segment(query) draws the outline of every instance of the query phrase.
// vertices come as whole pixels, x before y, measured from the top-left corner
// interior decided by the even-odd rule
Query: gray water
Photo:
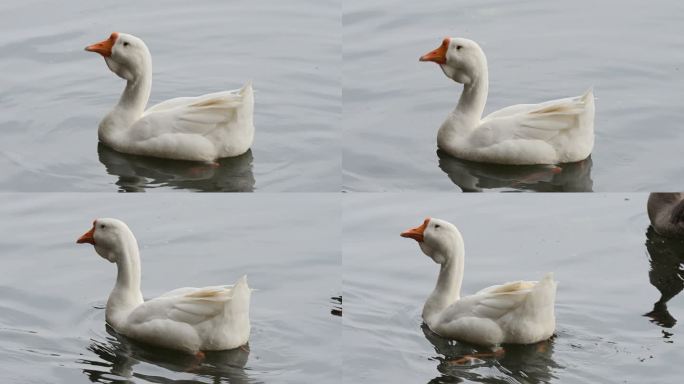
[[[0,191],[134,191],[150,189],[208,191],[339,191],[341,154],[339,150],[341,30],[339,1],[316,1],[296,0],[285,2],[275,0],[190,2],[177,0],[154,2],[123,0],[109,3],[86,1],[11,0],[0,3],[0,164]],[[224,159],[217,169],[190,163],[156,160],[122,154],[97,146],[97,127],[100,120],[117,101],[125,83],[109,70],[100,56],[83,50],[86,45],[106,39],[112,31],[128,32],[141,37],[151,49],[153,63],[153,87],[149,105],[174,97],[199,95],[238,87],[251,78],[255,89],[255,141],[250,153],[235,159]]]
[[[158,196],[97,194],[2,194],[0,198],[1,261],[0,282],[0,376],[5,383],[54,383],[119,382],[152,383],[191,382],[214,383],[320,383],[339,382],[341,367],[340,349],[341,317],[330,313],[338,304],[330,298],[341,294],[340,257],[340,221],[332,219],[321,222],[320,217],[339,218],[339,203],[336,196],[318,194],[278,196],[226,195],[162,195]],[[251,312],[252,330],[248,352],[240,349],[209,354],[199,367],[193,357],[139,345],[107,331],[104,321],[106,300],[115,281],[116,267],[96,254],[92,246],[74,243],[76,239],[90,228],[95,217],[117,217],[127,222],[141,245],[143,296],[151,298],[178,287],[231,284],[245,273],[253,289]]]
[[[684,318],[684,297],[677,294],[683,289],[681,265],[684,260],[684,243],[663,239],[650,231],[646,208],[647,194],[622,194],[466,195],[456,199],[443,194],[402,194],[364,195],[352,194],[345,197],[343,227],[343,293],[345,301],[343,356],[345,381],[370,383],[389,382],[436,383],[478,382],[493,383],[678,383],[684,373],[681,363],[681,322]],[[476,366],[460,366],[454,361],[473,350],[471,346],[441,338],[422,327],[421,309],[436,281],[439,266],[422,254],[415,241],[398,236],[403,230],[419,225],[426,216],[446,219],[457,225],[463,234],[466,249],[463,294],[470,294],[487,286],[520,279],[535,280],[552,271],[559,282],[556,303],[557,331],[553,339],[538,346],[505,346],[506,354],[500,359],[486,359]]]
[[[466,190],[623,191],[682,190],[684,175],[681,144],[684,140],[682,99],[684,60],[684,4],[673,0],[652,2],[611,0],[601,1],[581,0],[569,2],[537,1],[466,1],[432,0],[420,2],[346,0],[344,4],[343,27],[343,149],[344,189],[351,191],[435,191]],[[593,85],[596,98],[596,144],[590,161],[580,165],[563,166],[563,172],[556,174],[543,167],[501,167],[469,163],[436,153],[436,131],[457,102],[462,87],[445,77],[436,64],[418,62],[419,56],[439,46],[444,36],[468,37],[479,42],[488,57],[491,84],[485,114],[512,104],[539,102],[556,98],[579,95]]]

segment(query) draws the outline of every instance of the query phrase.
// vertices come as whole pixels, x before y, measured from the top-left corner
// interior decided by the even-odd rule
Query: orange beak
[[[110,57],[112,53],[112,49],[118,37],[118,32],[113,32],[108,39],[88,46],[84,49],[87,51],[94,52],[101,54],[104,57]]]
[[[413,228],[408,230],[401,233],[401,237],[411,238],[419,242],[424,242],[424,232],[428,225],[430,220],[429,216],[424,221],[419,227]]]
[[[450,38],[446,37],[443,41],[442,45],[438,48],[428,53],[427,53],[420,57],[419,61],[431,61],[435,62],[439,64],[446,64],[446,55],[448,47],[450,42]]]
[[[78,239],[76,242],[79,244],[87,243],[95,245],[94,235],[95,229],[95,225],[96,221],[93,221],[93,226],[89,231],[85,233],[80,237]]]

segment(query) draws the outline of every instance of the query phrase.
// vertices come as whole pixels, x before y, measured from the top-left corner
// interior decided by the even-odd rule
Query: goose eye
[[[434,228],[436,229],[441,227],[440,226],[439,224],[435,224]]]
[[[101,224],[100,227],[102,229],[103,229],[107,226],[105,224]]]
[[[462,48],[462,46],[461,45],[457,45],[456,48],[457,50],[461,50]]]
[[[125,47],[129,45],[129,43],[128,42],[124,42],[123,45]]]

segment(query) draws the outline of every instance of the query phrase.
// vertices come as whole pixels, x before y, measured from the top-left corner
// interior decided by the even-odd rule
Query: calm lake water
[[[327,383],[340,381],[341,361],[340,341],[342,318],[331,313],[340,304],[331,298],[341,295],[340,243],[339,200],[334,196],[317,194],[284,196],[220,195],[164,196],[81,194],[3,194],[0,201],[2,264],[0,276],[0,376],[5,383],[71,383],[102,382],[169,383],[173,382],[234,383]],[[248,352],[237,350],[208,354],[203,364],[197,368],[188,356],[134,344],[107,331],[104,320],[106,300],[115,281],[116,267],[98,256],[92,246],[75,244],[76,239],[90,227],[94,217],[117,217],[127,221],[141,245],[143,296],[151,298],[178,287],[230,284],[246,273],[253,291],[251,312],[252,330]]]
[[[0,191],[133,191],[157,189],[178,189],[200,191],[339,191],[341,159],[339,127],[341,108],[340,70],[341,50],[340,3],[334,0],[313,1],[299,0],[284,2],[274,0],[232,1],[211,0],[198,3],[184,1],[142,2],[127,0],[105,3],[80,0],[57,3],[45,0],[9,0],[0,4],[0,105]],[[153,86],[149,105],[171,98],[238,88],[247,80],[253,79],[256,99],[255,116],[256,137],[251,152],[239,158],[222,160],[218,169],[171,161],[161,161],[120,154],[97,145],[97,127],[100,120],[118,100],[125,83],[109,70],[99,55],[84,51],[85,46],[108,37],[112,31],[128,32],[141,37],[149,47],[153,57]]]
[[[681,264],[684,260],[684,244],[666,240],[650,232],[646,208],[647,194],[468,195],[457,198],[432,194],[403,194],[363,195],[345,195],[343,226],[343,260],[345,310],[343,356],[345,381],[369,383],[447,383],[470,382],[504,383],[609,383],[680,382],[683,373],[680,323],[684,317],[684,297],[677,295],[683,288]],[[464,236],[466,250],[463,294],[471,294],[486,286],[519,279],[536,280],[551,270],[559,282],[556,304],[557,330],[555,338],[539,347],[507,347],[507,353],[500,360],[486,359],[481,365],[465,367],[452,363],[455,359],[473,350],[467,345],[446,340],[421,327],[421,309],[436,281],[439,267],[423,254],[414,241],[399,237],[401,231],[419,225],[426,216],[446,219],[456,224]]]
[[[684,3],[673,1],[644,2],[619,0],[558,2],[538,1],[469,1],[431,0],[422,2],[346,0],[344,4],[343,27],[343,138],[344,189],[354,191],[509,190],[576,191],[633,191],[678,190],[684,189],[681,144],[684,140],[682,98],[684,62]],[[596,97],[596,144],[589,162],[565,167],[559,175],[543,167],[512,168],[486,166],[465,162],[436,153],[436,131],[460,98],[461,85],[446,78],[435,63],[418,63],[419,56],[439,46],[444,36],[469,37],[479,42],[488,57],[490,76],[490,91],[485,114],[512,104],[539,102],[556,98],[578,95],[593,85]]]

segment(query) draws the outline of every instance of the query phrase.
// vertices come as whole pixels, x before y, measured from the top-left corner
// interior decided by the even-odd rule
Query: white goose
[[[548,101],[538,104],[522,104],[507,107],[482,117],[488,93],[488,69],[485,54],[476,42],[463,38],[446,37],[440,47],[420,57],[420,61],[430,61],[438,63],[446,76],[464,86],[459,102],[439,129],[437,138],[438,146],[452,156],[473,161],[492,163],[518,165],[567,163],[583,160],[591,154],[594,143],[594,96],[590,88],[583,96]]]
[[[423,319],[431,330],[441,336],[488,347],[496,347],[503,343],[530,344],[548,339],[553,335],[555,328],[554,306],[556,290],[556,285],[550,272],[540,281],[517,281],[489,287],[481,290],[471,296],[461,297],[460,293],[463,275],[464,257],[464,246],[461,234],[454,225],[444,220],[427,218],[421,226],[404,231],[401,236],[416,240],[424,254],[440,265],[440,271],[436,286],[425,303],[422,314]]]
[[[200,288],[180,288],[166,293],[156,298],[144,302],[140,288],[141,272],[138,244],[135,237],[126,224],[116,219],[104,218],[95,220],[92,228],[78,239],[76,243],[88,243],[93,244],[97,253],[106,260],[117,264],[118,272],[116,282],[107,302],[106,309],[106,322],[117,331],[126,336],[148,344],[202,355],[204,351],[226,350],[240,347],[248,342],[250,331],[249,309],[251,292],[244,275],[234,286],[215,286]]]
[[[114,32],[107,40],[88,46],[85,50],[101,54],[110,70],[128,82],[116,106],[106,115],[99,125],[98,136],[100,141],[118,151],[125,153],[181,160],[212,162],[219,158],[239,156],[251,147],[254,135],[253,118],[253,88],[249,82],[238,90],[213,93],[195,97],[174,98],[145,109],[151,91],[152,67],[150,52],[142,40],[132,35]]]

